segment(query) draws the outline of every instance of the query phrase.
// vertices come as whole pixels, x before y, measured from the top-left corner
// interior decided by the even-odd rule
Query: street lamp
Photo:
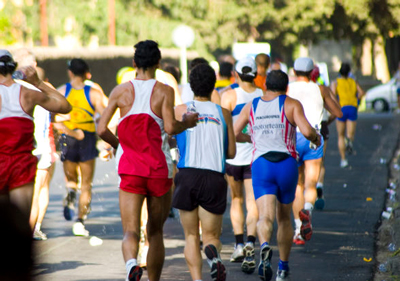
[[[181,84],[186,84],[187,82],[187,60],[186,49],[192,45],[194,41],[195,37],[194,31],[191,27],[184,25],[180,25],[173,30],[172,38],[175,45],[180,48],[180,67],[182,75],[181,78]]]

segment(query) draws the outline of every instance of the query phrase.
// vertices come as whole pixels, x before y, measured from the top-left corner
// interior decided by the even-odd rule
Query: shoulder
[[[157,80],[154,87],[154,91],[155,91],[159,93],[165,92],[166,93],[174,93],[174,91],[172,87],[158,81]]]
[[[231,89],[229,90],[228,90],[222,94],[221,99],[227,99],[231,98],[236,97],[236,91],[235,89]]]

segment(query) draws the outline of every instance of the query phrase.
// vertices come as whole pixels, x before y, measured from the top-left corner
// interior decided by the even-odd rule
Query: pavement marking
[[[59,248],[64,245],[71,241],[72,240],[76,238],[74,237],[70,237],[72,238],[69,238],[63,242],[57,244],[57,245],[52,247],[47,250],[46,250],[40,254],[36,255],[35,258],[38,258],[43,256],[49,253],[55,249]]]

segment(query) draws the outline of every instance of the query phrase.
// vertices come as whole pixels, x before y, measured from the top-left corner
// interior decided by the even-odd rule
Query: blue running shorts
[[[298,169],[296,160],[292,157],[288,157],[288,158],[279,162],[272,162],[267,160],[261,156],[254,161],[252,165],[252,179],[254,194],[256,200],[262,196],[271,194],[276,196],[278,201],[283,204],[288,204],[294,202],[296,188],[298,180]]]
[[[358,117],[358,111],[357,107],[353,106],[343,106],[341,109],[343,114],[342,118],[337,118],[337,120],[344,122],[348,120],[352,121],[356,121]]]
[[[323,157],[323,146],[324,142],[322,137],[321,139],[321,146],[314,150],[310,148],[310,141],[305,138],[300,132],[297,132],[296,147],[296,149],[298,153],[298,165],[299,167],[304,164],[304,161],[318,159]]]

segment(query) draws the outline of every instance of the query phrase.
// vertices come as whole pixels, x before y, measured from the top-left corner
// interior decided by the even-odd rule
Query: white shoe
[[[75,222],[73,226],[72,231],[75,236],[85,236],[85,237],[89,236],[89,231],[86,230],[84,225],[80,222]]]
[[[230,262],[242,262],[244,258],[244,245],[242,244],[237,244],[234,249],[234,251],[232,255],[231,256]]]
[[[346,159],[343,160],[343,158],[340,163],[340,168],[345,168],[349,166],[348,160]]]
[[[41,231],[42,230],[35,229],[33,235],[33,239],[36,240],[47,240],[47,238],[46,234]]]

